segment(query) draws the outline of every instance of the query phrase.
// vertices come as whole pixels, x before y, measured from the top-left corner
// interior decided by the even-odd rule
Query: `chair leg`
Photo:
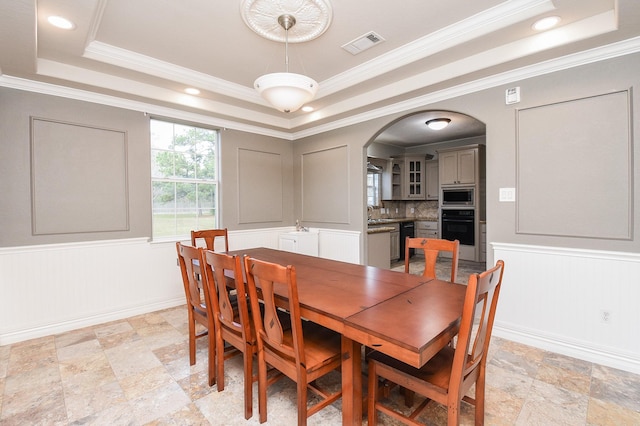
[[[475,426],[484,425],[484,415],[485,393],[485,370],[481,365],[479,375],[476,381],[475,398]]]
[[[245,412],[245,419],[249,420],[252,416],[252,397],[253,375],[252,370],[253,358],[251,354],[250,349],[245,347],[245,352],[241,355],[243,355],[244,373],[244,390]]]
[[[267,371],[266,362],[262,356],[258,354],[258,390],[259,412],[259,422],[262,423],[266,422],[267,418]]]
[[[300,377],[297,386],[297,400],[298,422],[298,426],[307,426],[307,386],[306,379],[302,380]]]
[[[215,337],[215,333],[209,333],[207,337],[208,341],[208,366],[209,386],[213,386],[214,383],[216,383],[216,352]]]
[[[224,354],[224,341],[221,342],[221,337],[216,336],[216,355],[217,375],[216,379],[217,385],[217,391],[223,391],[225,386],[224,375],[224,361],[225,363]]]
[[[447,415],[448,419],[448,426],[459,426],[459,416],[461,401],[456,398],[456,400],[450,401],[447,408],[449,413]]]
[[[367,411],[368,421],[368,425],[371,426],[377,425],[377,413],[375,405],[377,401],[378,395],[378,379],[376,371],[375,362],[370,361],[368,371],[368,402]]]
[[[196,340],[195,333],[195,323],[191,315],[189,315],[189,357],[190,365],[194,365],[196,361],[195,351],[196,347],[195,340]]]

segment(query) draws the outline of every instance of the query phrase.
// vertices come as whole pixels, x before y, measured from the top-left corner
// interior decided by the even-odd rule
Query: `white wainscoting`
[[[0,346],[107,322],[184,304],[184,292],[177,264],[175,242],[161,242],[151,243],[145,238],[17,247],[0,248]],[[320,256],[358,264],[360,256],[360,233],[320,229]],[[238,231],[230,231],[230,250],[258,247],[278,248],[279,233],[291,231],[293,227]]]
[[[640,340],[637,335],[640,322],[640,255],[635,253],[602,251],[496,243],[491,243],[494,259],[504,259],[505,270],[494,330],[496,336],[585,360],[640,374]],[[606,311],[609,320],[603,320]]]

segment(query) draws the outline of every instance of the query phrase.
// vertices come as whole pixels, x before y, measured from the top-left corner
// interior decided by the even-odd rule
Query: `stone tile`
[[[0,346],[0,379],[6,377],[7,373],[10,352],[11,346],[7,345],[5,346]]]
[[[128,376],[120,380],[120,384],[124,392],[127,399],[130,400],[140,397],[142,395],[160,387],[168,385],[175,382],[175,381],[164,366],[160,366],[144,371],[138,374]]]
[[[501,388],[495,388],[487,385],[485,389],[485,423],[491,425],[514,425],[525,401],[525,397],[519,397]]]
[[[13,425],[40,424],[44,425],[65,424],[67,419],[65,407],[64,395],[61,384],[58,381],[47,386],[40,386],[35,389],[21,389],[13,391],[5,388],[2,404],[2,412],[0,416],[0,424]]]
[[[567,370],[573,371],[580,374],[590,376],[592,372],[592,363],[587,361],[580,360],[575,358],[551,352],[545,352],[542,362],[546,364],[555,366]]]
[[[157,419],[146,424],[145,426],[157,426],[172,425],[193,426],[209,424],[206,419],[194,403],[190,403],[173,412],[167,414]]]
[[[103,349],[95,336],[92,339],[66,346],[58,347],[57,352],[57,357],[60,362],[75,358],[81,357],[85,355],[89,355],[98,353],[102,354]]]
[[[587,415],[587,425],[612,426],[633,426],[640,425],[640,413],[607,401],[603,401],[590,397]]]
[[[597,399],[615,404],[640,413],[640,376],[616,369],[598,365],[594,365],[591,386],[590,396]]]
[[[486,387],[503,391],[516,399],[525,399],[529,393],[533,384],[534,378],[524,374],[515,373],[511,368],[505,368],[492,364],[487,365],[486,378]]]
[[[56,364],[57,360],[54,338],[51,335],[50,337],[42,338],[16,344],[11,347],[6,375],[11,375],[18,374],[22,372],[28,372],[35,369]]]
[[[225,390],[221,392],[207,384],[208,338],[197,339],[196,365],[189,366],[185,305],[76,331],[0,347],[0,425],[32,424],[45,425],[166,425],[258,425],[257,386],[254,382],[254,417],[248,421],[244,420],[242,361],[240,356],[225,361]],[[578,360],[494,337],[490,347],[487,371],[485,422],[492,425],[566,425],[640,425],[640,376]],[[296,423],[295,386],[289,379],[283,379],[268,389],[268,424],[278,425]],[[310,418],[309,425],[341,424],[341,400]],[[431,402],[418,418],[427,424],[446,424],[446,406]],[[474,425],[473,406],[462,404],[460,425]],[[407,410],[401,396],[394,390],[389,402],[402,410]],[[400,423],[381,416],[385,425],[395,426]]]
[[[58,349],[97,339],[93,328],[88,327],[80,329],[71,331],[65,333],[59,334],[55,336],[55,344]]]
[[[588,396],[553,386],[547,383],[542,382],[535,380],[531,390],[524,403],[516,422],[517,425],[584,425],[586,422],[586,415],[588,404]]]
[[[140,424],[144,424],[158,419],[170,413],[175,412],[191,402],[187,395],[184,393],[177,383],[173,382],[171,384],[154,389],[134,399],[129,401],[135,416]]]
[[[75,421],[105,410],[112,406],[126,402],[126,399],[118,381],[112,381],[112,382],[92,387],[88,390],[86,386],[81,387],[64,385],[65,403],[67,416],[70,421]]]
[[[86,384],[90,386],[98,386],[112,381],[116,379],[110,364],[104,352],[99,352],[76,357],[60,362],[59,367],[60,375],[63,383],[75,386],[83,386]]]
[[[72,426],[86,426],[93,425],[97,426],[108,425],[131,426],[136,426],[139,424],[136,419],[128,402],[113,405],[99,412],[87,416],[69,423]]]
[[[583,374],[578,372],[547,364],[542,364],[538,370],[538,373],[536,379],[553,385],[585,395],[589,395],[591,382],[591,377],[587,374]]]
[[[140,373],[162,365],[150,349],[141,341],[123,343],[123,344],[104,351],[115,374],[118,379],[122,379],[128,376],[135,375]]]
[[[490,362],[489,365],[499,367],[514,373],[535,378],[537,374],[540,363],[536,358],[530,358],[525,355],[512,352],[503,347],[494,353]]]

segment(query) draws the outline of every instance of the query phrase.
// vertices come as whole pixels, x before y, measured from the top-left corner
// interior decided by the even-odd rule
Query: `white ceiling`
[[[379,116],[425,106],[445,95],[449,96],[515,80],[538,73],[640,50],[640,0],[402,0],[332,1],[333,14],[330,28],[316,40],[289,45],[290,71],[305,74],[320,82],[312,113],[282,113],[268,106],[253,89],[253,81],[264,73],[284,71],[284,44],[264,39],[247,27],[240,14],[240,0],[134,0],[5,0],[0,3],[0,85],[35,90],[88,99],[117,99],[157,113],[168,107],[222,126],[272,134],[292,139]],[[340,47],[373,30],[386,40],[355,56]],[[548,33],[536,33],[530,26],[537,18],[556,14],[562,18],[561,25]],[[74,31],[64,31],[48,25],[46,18],[52,14],[66,16],[78,25]],[[198,97],[184,94],[185,87],[198,87],[202,92]],[[294,6],[304,0],[287,0]]]

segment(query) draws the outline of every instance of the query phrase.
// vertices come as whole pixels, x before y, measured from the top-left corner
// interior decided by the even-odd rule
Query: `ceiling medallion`
[[[241,14],[246,25],[259,35],[272,41],[285,42],[286,32],[278,22],[278,17],[285,15],[295,16],[296,24],[289,30],[288,43],[299,43],[312,40],[323,34],[330,25],[332,17],[332,8],[328,0],[292,0],[284,1],[262,0],[244,0],[241,4]]]

